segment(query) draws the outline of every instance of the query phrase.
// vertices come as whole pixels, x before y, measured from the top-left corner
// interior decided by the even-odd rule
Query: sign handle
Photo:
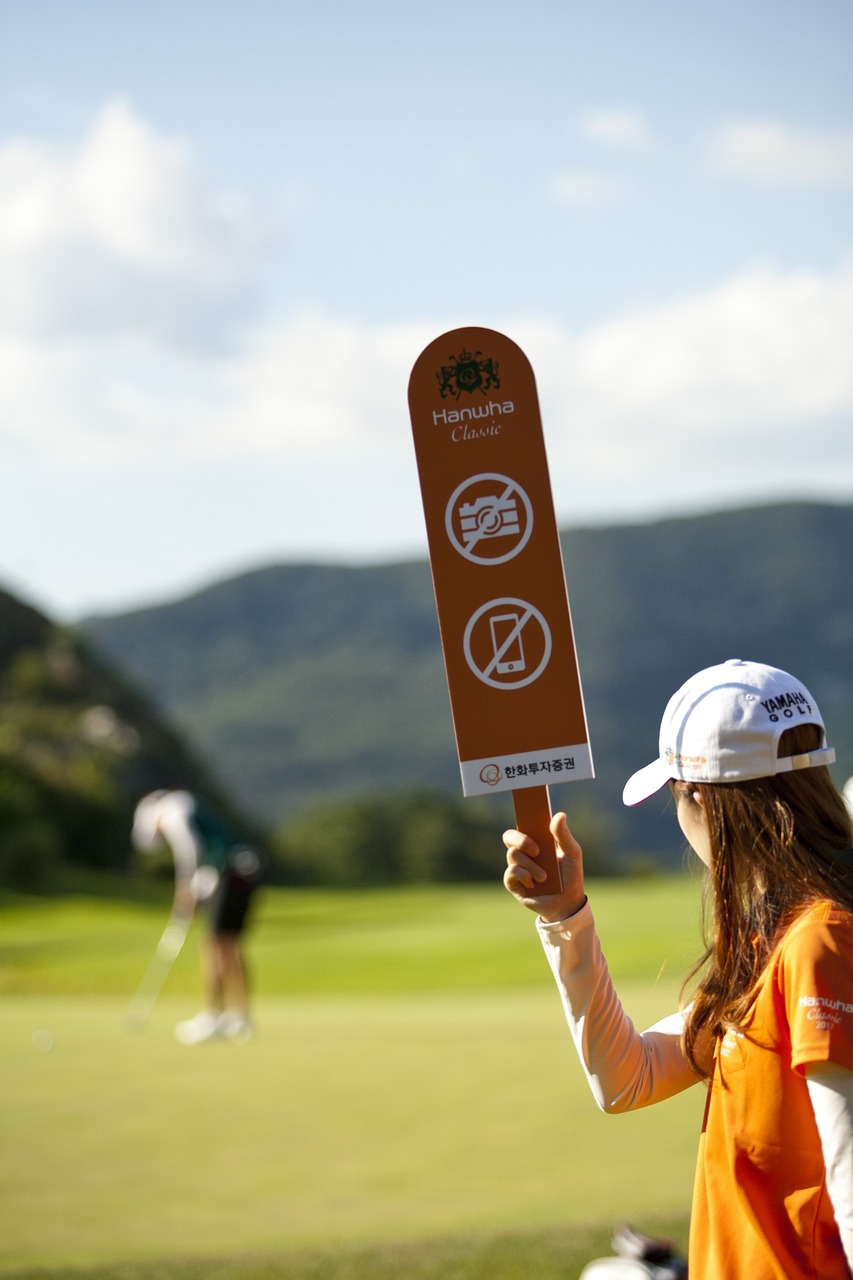
[[[561,888],[560,866],[556,854],[556,847],[549,825],[552,817],[549,793],[546,785],[512,790],[517,829],[534,840],[540,848],[538,863],[547,873],[547,879],[535,885],[535,895],[558,893]]]

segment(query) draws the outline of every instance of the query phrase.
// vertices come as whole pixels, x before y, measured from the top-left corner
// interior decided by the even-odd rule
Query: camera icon
[[[496,494],[488,494],[481,496],[471,503],[462,504],[459,508],[459,525],[463,543],[468,547],[483,538],[492,538],[504,536],[519,536],[521,531],[516,496],[502,497]]]

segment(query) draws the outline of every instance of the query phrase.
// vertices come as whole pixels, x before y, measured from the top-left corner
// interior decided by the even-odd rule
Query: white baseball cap
[[[825,726],[814,699],[802,683],[782,670],[761,664],[734,659],[702,670],[688,680],[669,700],[661,722],[658,758],[631,776],[623,789],[623,802],[630,807],[644,801],[672,779],[713,783],[748,780],[819,765],[827,765],[835,761],[835,750],[826,746]],[[795,756],[777,757],[777,741],[786,728],[805,723],[816,724],[822,731],[821,748]]]
[[[131,841],[134,847],[141,852],[152,853],[161,848],[164,842],[158,831],[162,798],[168,793],[161,788],[143,797],[136,806],[131,835]]]

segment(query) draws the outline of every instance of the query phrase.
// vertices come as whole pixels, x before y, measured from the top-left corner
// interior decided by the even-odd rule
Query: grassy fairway
[[[123,1012],[163,924],[163,909],[91,900],[10,903],[2,912],[0,1067],[6,1086],[0,1142],[0,1269],[8,1275],[48,1266],[57,1277],[82,1266],[103,1268],[86,1274],[142,1280],[171,1277],[355,1276],[509,1276],[529,1274],[531,1239],[538,1239],[540,1276],[565,1275],[569,1237],[599,1250],[614,1219],[685,1221],[702,1099],[697,1089],[661,1108],[617,1119],[600,1116],[587,1093],[529,917],[497,889],[431,889],[348,895],[267,891],[252,940],[259,1035],[245,1047],[216,1043],[188,1051],[173,1042],[171,1025],[196,1007],[195,939],[191,937],[143,1036],[126,1031]],[[678,977],[696,950],[696,882],[671,879],[595,886],[592,895],[625,1005],[641,1026],[675,1007]]]

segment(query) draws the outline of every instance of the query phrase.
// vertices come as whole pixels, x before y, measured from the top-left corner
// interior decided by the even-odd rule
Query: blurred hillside
[[[414,787],[461,793],[428,564],[424,561],[365,567],[283,564],[240,575],[181,600],[116,616],[89,618],[79,629],[86,640],[132,678],[218,773],[244,808],[270,825],[291,821],[313,804],[360,795],[383,795]],[[853,550],[853,506],[789,503],[648,524],[565,531],[562,542],[597,779],[551,789],[554,806],[607,811],[613,832],[625,852],[649,851],[677,860],[681,844],[663,798],[629,812],[619,799],[624,778],[656,753],[659,718],[670,693],[697,668],[731,657],[753,658],[795,671],[822,704],[839,757],[838,780],[853,772],[853,605],[850,563]]]
[[[187,786],[209,793],[227,806],[212,776],[139,691],[92,653],[88,643],[6,592],[0,590],[0,885],[56,884],[56,870],[71,864],[120,869],[128,866],[130,822],[135,801],[143,793],[158,786]]]

